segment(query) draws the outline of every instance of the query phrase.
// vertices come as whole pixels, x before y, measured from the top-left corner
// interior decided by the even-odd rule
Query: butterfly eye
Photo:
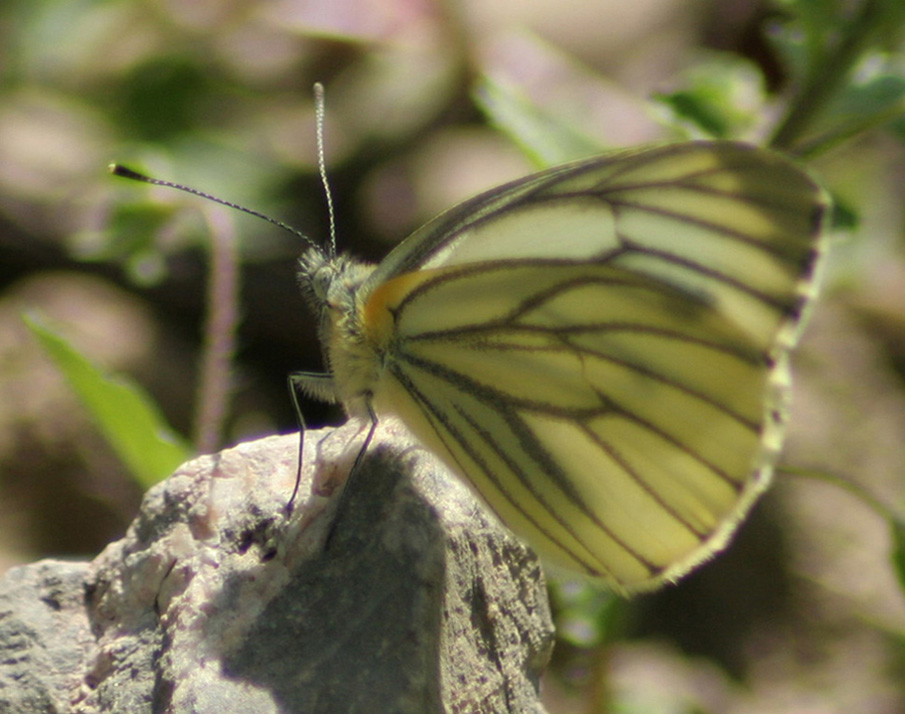
[[[313,275],[312,282],[312,287],[317,298],[324,303],[329,303],[329,296],[331,285],[333,281],[333,272],[329,266],[324,266]]]

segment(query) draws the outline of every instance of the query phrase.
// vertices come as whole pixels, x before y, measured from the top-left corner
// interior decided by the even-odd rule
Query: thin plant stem
[[[844,84],[848,81],[851,70],[863,54],[866,47],[870,46],[883,15],[883,0],[865,0],[859,12],[850,24],[836,47],[825,52],[822,56],[812,58],[812,71],[802,90],[796,98],[789,112],[772,137],[769,146],[794,152],[795,144]]]
[[[814,479],[829,484],[846,492],[858,500],[887,522],[897,522],[901,519],[896,512],[862,486],[842,476],[826,470],[785,467],[779,470],[785,474],[798,477]]]
[[[199,453],[211,453],[219,447],[232,388],[231,368],[234,355],[238,320],[238,297],[239,285],[238,254],[233,223],[223,210],[213,206],[203,211],[210,229],[210,252],[206,315],[199,384],[196,400],[194,435],[194,442]]]
[[[857,136],[864,134],[873,129],[879,128],[905,117],[905,99],[866,118],[861,118],[842,125],[799,144],[796,149],[796,155],[805,159],[822,153]]]

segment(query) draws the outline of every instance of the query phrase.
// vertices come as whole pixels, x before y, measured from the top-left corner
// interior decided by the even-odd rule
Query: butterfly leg
[[[304,433],[306,426],[298,398],[299,392],[318,400],[332,403],[336,401],[332,378],[329,374],[310,372],[296,372],[289,374],[287,384],[299,428],[299,445],[297,475],[295,485],[291,496],[284,509],[287,516],[292,513],[294,501],[300,486],[303,460]]]
[[[357,454],[345,483],[331,524],[328,531],[324,546],[325,552],[329,547],[343,510],[347,506],[353,482],[375,433],[378,423],[377,416],[373,408],[369,397],[366,402],[370,423],[363,443]]]
[[[293,509],[294,501],[300,487],[303,462],[304,435],[306,428],[304,417],[299,403],[297,391],[299,387],[299,383],[304,381],[305,377],[304,373],[293,373],[288,376],[287,381],[288,390],[295,414],[299,431],[299,441],[298,458],[296,479],[292,493],[284,508],[285,513],[287,517],[291,515]]]

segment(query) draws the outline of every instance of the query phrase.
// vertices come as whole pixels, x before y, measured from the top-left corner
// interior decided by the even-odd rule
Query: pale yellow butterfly
[[[735,142],[701,141],[618,152],[549,169],[490,190],[443,213],[405,240],[375,267],[313,244],[300,259],[300,283],[320,322],[321,342],[329,374],[296,373],[290,381],[312,397],[341,403],[350,415],[372,420],[365,449],[381,416],[398,416],[419,439],[469,482],[504,522],[548,559],[604,581],[624,594],[673,581],[722,548],[771,478],[787,418],[788,357],[816,288],[827,199],[807,173],[774,152]],[[114,172],[149,181],[119,166]]]
[[[301,258],[300,283],[319,320],[328,375],[295,375],[295,383],[311,396],[341,402],[350,415],[374,420],[393,414],[456,472],[463,474],[500,518],[548,559],[607,582],[619,592],[645,590],[677,578],[720,549],[768,483],[783,437],[789,381],[788,356],[815,288],[826,202],[823,192],[807,174],[774,152],[734,142],[694,142],[619,152],[546,170],[488,191],[445,212],[414,233],[375,267],[313,245]]]

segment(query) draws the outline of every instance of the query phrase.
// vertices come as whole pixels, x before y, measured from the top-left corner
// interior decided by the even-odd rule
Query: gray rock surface
[[[538,698],[538,680],[552,648],[552,629],[542,573],[534,555],[497,523],[463,486],[393,423],[383,424],[338,512],[341,487],[364,436],[358,425],[306,433],[304,480],[291,517],[283,509],[295,479],[298,437],[271,437],[191,461],[147,494],[140,512],[123,539],[111,544],[91,564],[44,561],[11,570],[0,583],[0,712],[295,712],[316,713],[544,712]],[[328,548],[323,545],[333,523]]]

